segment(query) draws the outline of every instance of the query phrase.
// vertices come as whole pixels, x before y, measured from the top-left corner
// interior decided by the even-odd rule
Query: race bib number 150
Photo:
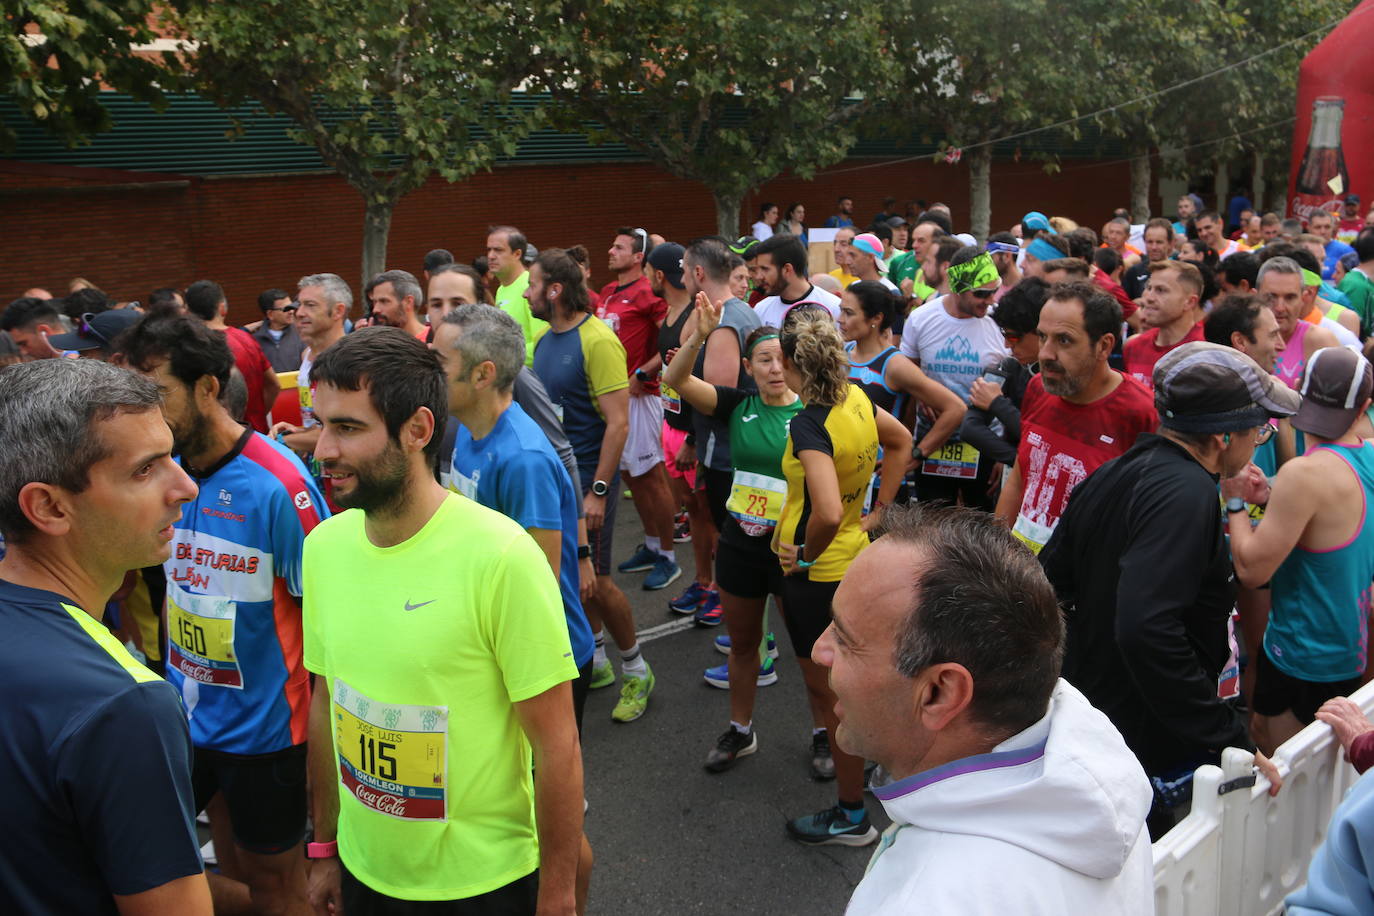
[[[167,613],[169,664],[187,678],[208,685],[241,689],[245,686],[242,671],[234,649],[234,638],[237,606],[235,602],[223,598],[195,595],[178,588],[171,588],[168,595]]]
[[[368,697],[336,678],[334,682],[333,704],[335,743],[339,764],[339,777],[344,790],[361,804],[380,813],[403,820],[446,821],[447,707],[439,707],[383,703]]]

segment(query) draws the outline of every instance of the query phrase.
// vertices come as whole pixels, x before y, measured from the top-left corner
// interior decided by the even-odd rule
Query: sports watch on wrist
[[[577,548],[577,557],[579,560],[588,559],[591,557],[591,550],[590,545],[579,545]]]
[[[1244,500],[1237,497],[1230,497],[1225,504],[1225,510],[1227,514],[1240,513],[1248,512]]]
[[[634,373],[634,376],[643,383],[651,382],[653,377],[642,368],[637,368]]]
[[[599,497],[605,497],[609,491],[609,485],[606,481],[600,480],[594,480],[590,488],[592,494]]]

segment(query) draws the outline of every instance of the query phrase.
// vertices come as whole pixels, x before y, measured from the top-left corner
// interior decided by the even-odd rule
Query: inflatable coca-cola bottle
[[[1333,213],[1339,213],[1341,198],[1349,188],[1349,175],[1344,156],[1341,134],[1345,103],[1344,98],[1324,96],[1315,99],[1308,141],[1296,178],[1291,209],[1293,215],[1307,221],[1317,209],[1325,209]]]

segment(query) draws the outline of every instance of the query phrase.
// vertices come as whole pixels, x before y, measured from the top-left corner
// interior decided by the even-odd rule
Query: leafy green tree
[[[260,0],[248,4],[215,0],[182,0],[181,27],[199,46],[190,64],[199,89],[225,106],[251,99],[292,120],[291,136],[310,146],[362,196],[365,205],[361,273],[364,282],[385,267],[387,242],[394,205],[435,173],[450,181],[460,181],[514,153],[518,142],[542,121],[541,106],[511,107],[512,93],[532,71],[545,30],[558,25],[561,4],[547,0],[470,4],[453,0],[366,0]]]
[[[1105,0],[1024,0],[1012,9],[998,4],[940,4],[900,19],[902,58],[920,60],[932,75],[908,84],[907,90],[893,100],[890,113],[942,132],[948,146],[961,151],[960,160],[969,168],[971,232],[982,241],[989,233],[991,201],[990,180],[995,142],[1074,118],[1101,98],[1102,79],[1094,49],[1105,37],[1107,25],[1099,19],[1099,11],[1110,6]],[[1051,152],[1041,150],[1056,136],[1040,134],[1036,143],[1027,143],[1022,150],[1027,157],[1054,160]],[[1068,124],[1058,136],[1076,136],[1076,125]]]
[[[71,146],[111,126],[110,116],[99,100],[102,85],[155,104],[161,103],[160,79],[168,76],[158,55],[134,50],[137,46],[150,44],[156,36],[148,24],[157,7],[151,0],[121,0],[118,4],[93,0],[0,0],[0,16],[7,26],[0,38],[0,78],[8,95],[21,111]],[[12,128],[0,123],[0,151],[12,150],[16,137]]]
[[[819,0],[785,3],[738,0],[686,0],[669,4],[647,4],[639,0],[594,0],[568,4],[569,29],[561,33],[553,56],[566,64],[547,74],[543,84],[561,107],[562,124],[584,128],[591,120],[600,125],[593,136],[620,141],[667,172],[705,185],[714,196],[718,232],[730,238],[738,233],[740,206],[746,194],[786,170],[804,178],[845,157],[857,140],[856,126],[873,111],[875,101],[897,91],[907,68],[896,55],[885,5]]]

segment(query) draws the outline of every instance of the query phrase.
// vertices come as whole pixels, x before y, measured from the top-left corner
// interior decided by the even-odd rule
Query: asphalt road
[[[723,774],[710,774],[701,763],[729,722],[728,693],[704,683],[702,670],[726,661],[711,643],[724,628],[701,629],[667,609],[667,601],[687,586],[694,568],[690,543],[676,546],[684,576],[663,591],[642,591],[643,574],[615,575],[633,607],[644,653],[657,678],[647,713],[634,723],[618,724],[609,718],[619,686],[592,692],[585,711],[584,760],[589,809],[585,826],[596,857],[588,913],[645,916],[700,913],[840,914],[861,877],[873,847],[802,847],[786,836],[785,821],[835,804],[835,784],[813,782],[809,774],[811,723],[802,679],[780,620],[769,613],[779,646],[778,683],[759,690],[754,722],[760,749]],[[642,538],[642,530],[631,500],[621,500],[614,542],[615,563],[628,558]],[[889,822],[872,796],[866,799],[875,826],[881,830]],[[619,669],[617,653],[608,638],[608,648]]]

